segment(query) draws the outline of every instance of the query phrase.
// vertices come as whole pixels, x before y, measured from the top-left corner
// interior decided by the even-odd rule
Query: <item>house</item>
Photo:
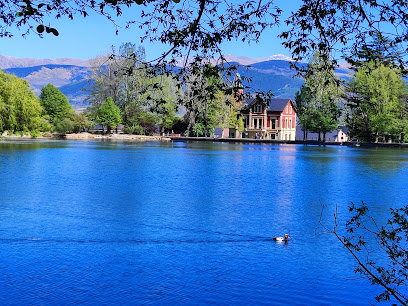
[[[245,130],[242,137],[260,139],[291,140],[295,140],[296,136],[296,112],[294,103],[292,99],[272,99],[268,101],[268,103],[258,96],[247,101],[241,112],[242,117],[244,122]]]
[[[342,142],[340,143],[346,142],[350,139],[349,138],[347,134],[347,130],[346,128],[344,129],[340,128],[337,133],[337,135],[335,139],[335,142]]]

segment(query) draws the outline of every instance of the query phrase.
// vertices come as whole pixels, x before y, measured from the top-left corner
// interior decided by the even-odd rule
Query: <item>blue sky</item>
[[[99,15],[94,14],[89,17],[85,18],[78,16],[73,20],[64,19],[58,20],[53,24],[58,30],[60,34],[57,38],[50,34],[45,34],[43,38],[38,37],[35,33],[31,33],[24,39],[16,30],[14,38],[0,38],[0,54],[20,58],[53,58],[70,57],[84,59],[88,59],[108,53],[111,45],[118,46],[124,42],[132,42],[140,45],[140,38],[141,33],[136,25],[128,29],[119,29],[119,34],[116,36],[116,29],[111,22]],[[245,43],[237,42],[230,42],[223,45],[223,53],[229,53],[238,56],[245,56],[253,58],[258,58],[265,57],[276,54],[290,55],[288,50],[285,50],[277,36],[282,30],[282,28],[276,27],[265,31],[258,44],[249,45]],[[148,60],[156,58],[166,51],[166,47],[158,43],[154,44],[144,43]],[[281,25],[292,9],[295,10],[300,1],[298,0],[276,0],[275,4],[284,10],[283,18],[281,18]],[[137,14],[139,7],[135,6],[127,10],[126,14]]]

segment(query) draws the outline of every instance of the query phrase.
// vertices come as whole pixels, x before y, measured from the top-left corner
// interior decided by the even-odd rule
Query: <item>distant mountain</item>
[[[239,56],[235,56],[231,54],[225,54],[224,57],[228,62],[234,62],[238,63],[242,65],[251,65],[257,63],[269,61],[275,60],[273,61],[285,61],[289,62],[293,60],[289,57],[281,54],[269,56],[269,57],[255,59],[247,57]]]
[[[50,83],[59,88],[66,95],[70,102],[77,109],[87,106],[86,99],[88,95],[90,70],[90,66],[89,61],[69,58],[57,59],[21,59],[0,55],[0,69],[4,69],[6,72],[14,74],[29,81],[34,92],[39,95],[42,87]],[[228,61],[241,65],[237,70],[241,75],[252,79],[252,82],[243,82],[250,88],[247,90],[254,91],[259,90],[264,91],[271,90],[277,98],[294,98],[295,94],[303,84],[303,79],[294,76],[296,72],[290,68],[290,64],[291,58],[283,55],[274,55],[266,58],[254,59],[247,57],[237,57],[228,53],[225,57]],[[350,70],[347,65],[342,65],[335,71],[341,78],[347,78]]]
[[[290,62],[282,60],[271,60],[267,61],[255,63],[249,66],[242,66],[238,68],[238,71],[241,75],[251,79],[251,82],[243,82],[245,86],[248,86],[250,91],[266,91],[271,90],[276,98],[294,98],[295,94],[304,83],[302,79],[298,77],[294,77],[295,71],[290,68]]]
[[[69,65],[83,67],[89,67],[90,65],[89,61],[85,60],[70,58],[48,59],[44,59],[22,58],[16,58],[4,55],[0,55],[0,69],[17,68],[24,68],[36,66],[51,65]]]
[[[70,102],[75,108],[79,108],[85,104],[84,101],[87,97],[87,93],[85,90],[89,87],[89,83],[88,79],[90,74],[90,69],[87,67],[72,65],[65,65],[47,64],[38,66],[19,68],[9,68],[4,70],[5,72],[10,73],[27,80],[30,84],[32,89],[36,95],[40,94],[42,87],[50,83],[59,88],[67,97]]]

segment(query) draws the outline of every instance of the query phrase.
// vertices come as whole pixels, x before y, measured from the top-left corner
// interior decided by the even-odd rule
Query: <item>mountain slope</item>
[[[57,59],[53,60],[43,59],[18,59],[0,55],[0,69],[5,69],[5,72],[14,74],[29,81],[32,89],[38,96],[42,87],[50,83],[59,88],[66,95],[70,102],[76,108],[84,108],[87,104],[86,99],[89,93],[90,75],[89,61],[73,59]],[[290,68],[290,58],[281,55],[277,55],[261,59],[253,59],[246,57],[238,57],[231,55],[224,56],[232,63],[240,64],[238,71],[241,75],[252,79],[252,82],[244,82],[244,85],[248,86],[247,91],[266,91],[271,90],[278,98],[294,98],[296,91],[299,90],[303,83],[302,78],[294,77],[295,71]],[[350,70],[348,66],[342,66],[335,72],[342,77],[347,77]],[[307,64],[299,64],[304,66]]]
[[[36,66],[53,65],[70,65],[82,67],[89,67],[90,65],[89,61],[85,60],[70,58],[48,59],[43,59],[21,58],[16,58],[4,55],[0,55],[0,69],[17,68],[24,68]]]
[[[71,104],[75,107],[85,105],[84,101],[87,96],[87,92],[83,90],[89,88],[88,80],[90,73],[89,68],[80,66],[70,65],[60,65],[49,64],[45,65],[19,68],[9,68],[4,70],[4,71],[25,79],[29,82],[34,94],[39,95],[43,86],[45,86],[50,83],[60,89],[67,97]]]

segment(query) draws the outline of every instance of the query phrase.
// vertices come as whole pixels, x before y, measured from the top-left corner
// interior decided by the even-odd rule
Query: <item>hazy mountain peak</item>
[[[0,69],[17,68],[22,68],[38,66],[47,65],[70,65],[82,67],[89,67],[90,65],[88,60],[84,60],[72,58],[45,59],[23,58],[18,58],[2,55],[0,55]]]
[[[268,56],[270,57],[258,58],[256,59],[243,56],[237,56],[230,54],[225,54],[224,56],[227,61],[232,62],[237,62],[242,65],[251,65],[256,63],[274,60],[288,61],[292,61],[292,58],[289,57],[285,55],[280,54],[274,55]]]

